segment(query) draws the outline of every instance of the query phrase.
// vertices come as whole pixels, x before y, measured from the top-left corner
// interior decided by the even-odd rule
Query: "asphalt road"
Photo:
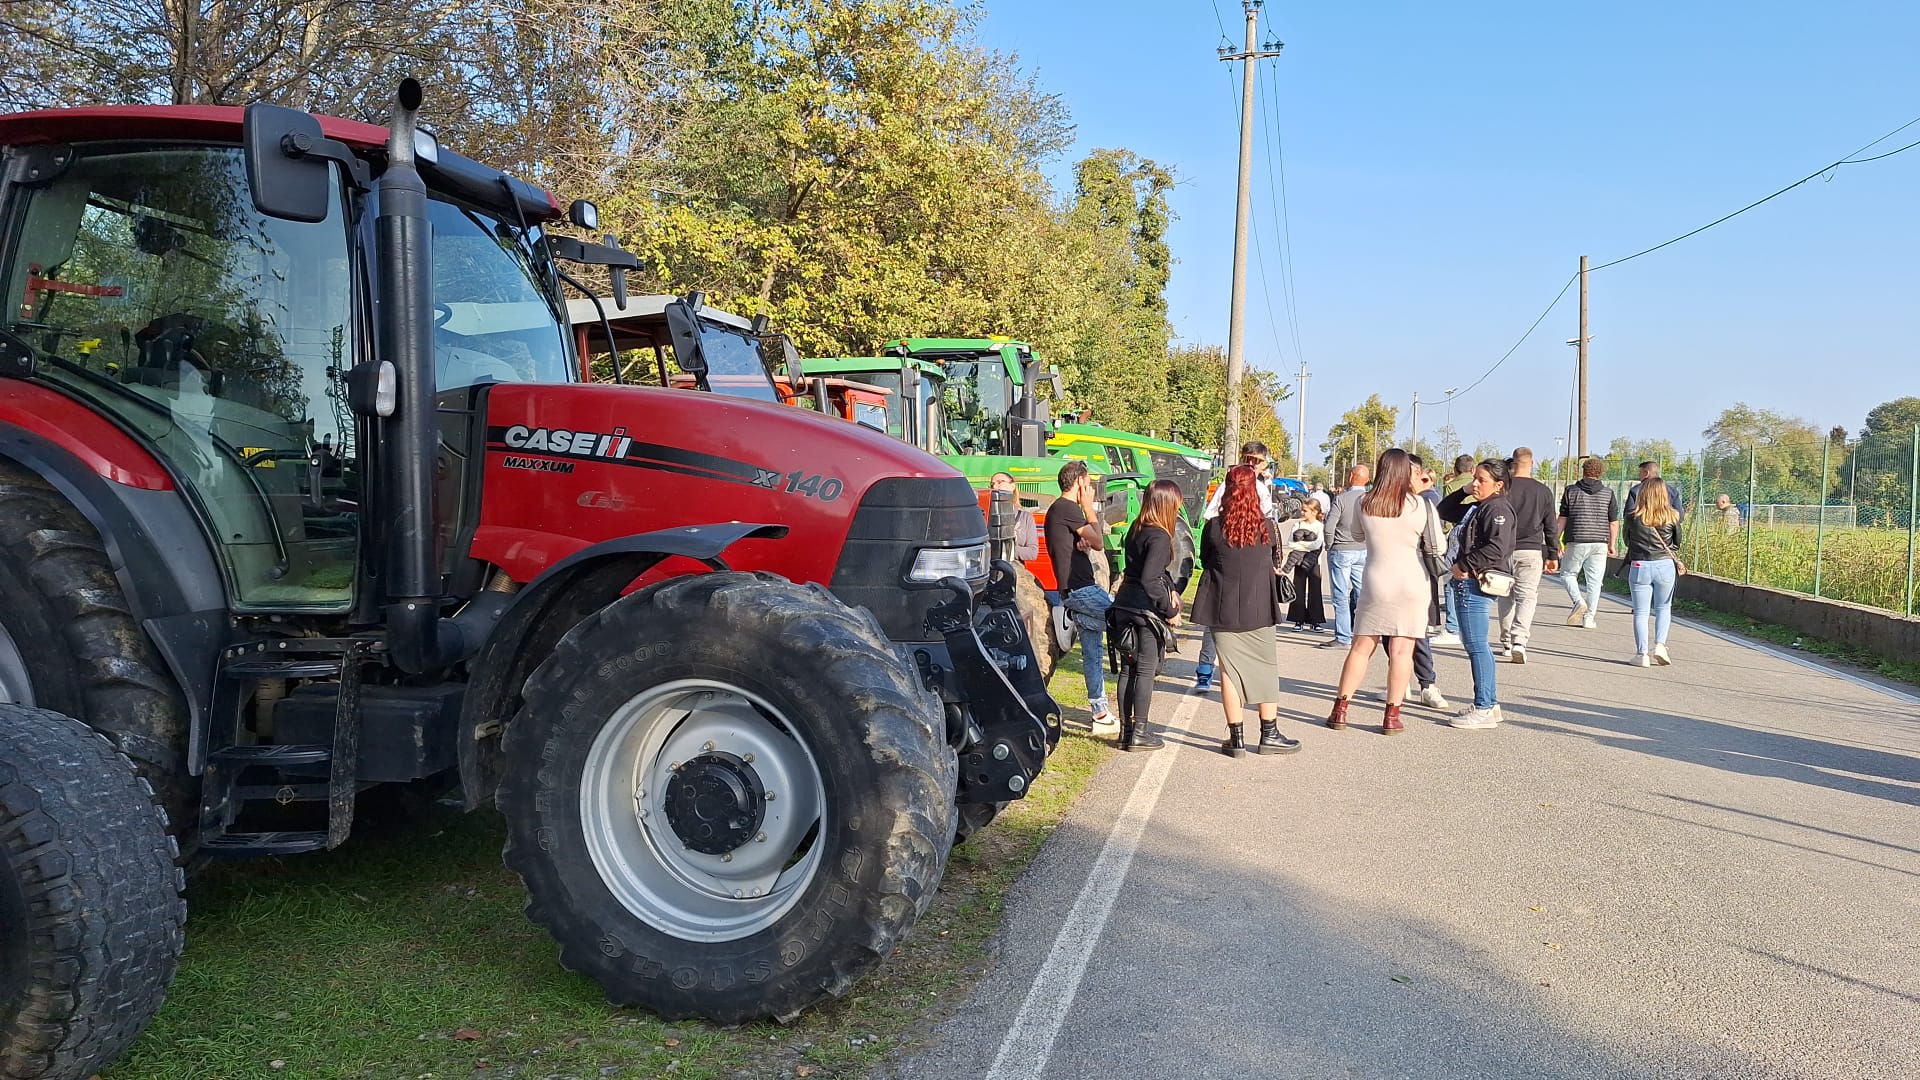
[[[1909,1080],[1920,1077],[1920,700],[1679,624],[1670,639],[1674,668],[1633,669],[1628,616],[1611,600],[1595,631],[1567,627],[1564,593],[1544,596],[1527,665],[1498,668],[1507,722],[1495,731],[1452,731],[1432,712],[1410,707],[1404,736],[1378,735],[1379,699],[1357,701],[1348,731],[1321,727],[1343,653],[1288,631],[1280,637],[1285,729],[1307,745],[1292,757],[1228,759],[1213,750],[1224,725],[1217,698],[1187,695],[1194,640],[1160,683],[1155,717],[1183,721],[1168,751],[1115,758],[1012,896],[997,965],[918,1056],[889,1068],[899,1080],[963,1077],[1128,1080],[1223,1078],[1818,1078]],[[1464,703],[1471,681],[1459,648],[1438,648],[1442,689]],[[1386,674],[1380,657],[1367,684],[1377,694]]]

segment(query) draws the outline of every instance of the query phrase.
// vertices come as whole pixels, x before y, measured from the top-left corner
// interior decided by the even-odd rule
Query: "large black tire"
[[[180,836],[197,821],[197,786],[185,768],[187,718],[183,698],[129,607],[98,532],[63,496],[36,473],[0,459],[0,617],[0,627],[22,663],[29,687],[8,689],[0,678],[0,698],[69,715],[106,735],[130,759],[162,798],[174,828]]]
[[[887,955],[931,901],[955,838],[956,755],[946,742],[943,712],[867,611],[848,608],[818,586],[799,586],[769,574],[717,573],[665,581],[612,603],[570,631],[530,679],[502,742],[508,766],[497,797],[509,827],[504,860],[527,884],[529,918],[551,931],[565,966],[596,979],[614,1004],[641,1006],[667,1018],[701,1017],[724,1023],[792,1017],[824,998],[840,996]],[[760,835],[787,830],[764,849],[747,840],[720,852],[693,853],[670,793],[683,782],[673,738],[708,738],[683,765],[714,769],[715,741],[733,746],[728,714],[746,736],[759,736],[760,770],[806,757],[819,787],[808,797],[802,784],[765,804],[768,821]],[[745,863],[774,852],[781,882],[736,901],[690,883],[727,872],[736,851]],[[693,910],[715,909],[730,928],[702,935]],[[792,806],[793,817],[773,825],[776,806]],[[751,775],[773,791],[772,772]],[[697,694],[731,703],[732,715]],[[802,813],[806,797],[820,809]]]
[[[186,909],[176,847],[151,787],[109,741],[84,725],[54,712],[0,704],[0,1080],[82,1080],[114,1060],[140,1035],[163,1001],[180,957]]]

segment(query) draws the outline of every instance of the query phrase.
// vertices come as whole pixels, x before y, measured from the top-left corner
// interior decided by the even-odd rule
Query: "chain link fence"
[[[1916,610],[1916,516],[1920,499],[1920,425],[1909,431],[1872,434],[1849,442],[1822,440],[1693,452],[1660,464],[1662,478],[1679,490],[1685,514],[1680,554],[1691,570],[1763,586],[1911,614]],[[1604,480],[1622,496],[1638,481],[1638,462],[1608,460]],[[1578,464],[1564,460],[1542,470],[1542,479],[1577,480]]]

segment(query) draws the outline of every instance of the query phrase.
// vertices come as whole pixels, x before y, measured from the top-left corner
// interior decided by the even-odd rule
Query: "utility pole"
[[[1583,459],[1588,455],[1588,344],[1589,339],[1588,318],[1588,277],[1589,257],[1582,255],[1579,262],[1579,319],[1577,352],[1578,436],[1578,456]]]
[[[1240,387],[1244,376],[1244,323],[1247,247],[1251,213],[1251,192],[1256,61],[1279,55],[1280,42],[1269,42],[1264,50],[1256,47],[1257,22],[1263,0],[1242,0],[1245,13],[1245,50],[1234,54],[1224,43],[1217,50],[1219,60],[1243,62],[1238,190],[1231,293],[1223,453],[1235,461],[1241,437]]]
[[[1297,378],[1298,416],[1297,427],[1300,444],[1296,449],[1298,480],[1304,483],[1307,477],[1307,469],[1304,458],[1305,452],[1305,424],[1307,381],[1310,375],[1303,359]]]
[[[1411,431],[1409,439],[1409,451],[1417,451],[1418,441],[1418,412],[1420,404],[1419,394],[1416,390],[1413,395],[1411,422]]]

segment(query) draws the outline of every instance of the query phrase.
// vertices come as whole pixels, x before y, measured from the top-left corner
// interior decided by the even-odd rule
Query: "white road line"
[[[1920,697],[1821,662],[1802,654],[1798,654],[1725,631],[1708,624],[1678,615],[1672,615],[1672,622],[1683,625],[1723,641],[1773,656],[1778,659],[1815,671],[1911,704],[1920,705]],[[1606,598],[1631,609],[1631,602],[1608,594]]]
[[[1167,748],[1154,753],[1133,788],[1034,981],[990,1069],[985,1080],[1032,1080],[1043,1073],[1053,1046],[1085,974],[1086,967],[1108,921],[1132,861],[1182,743],[1169,738]],[[1170,729],[1185,730],[1204,697],[1189,694],[1176,710]]]

